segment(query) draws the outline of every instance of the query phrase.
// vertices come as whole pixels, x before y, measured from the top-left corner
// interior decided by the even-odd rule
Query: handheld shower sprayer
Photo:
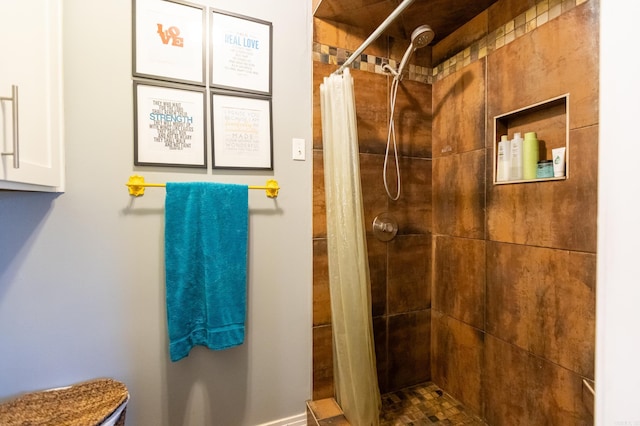
[[[411,42],[402,59],[398,68],[397,73],[400,77],[401,76],[405,66],[412,55],[417,49],[427,46],[434,38],[435,34],[429,25],[421,25],[415,29],[412,33],[411,38]]]
[[[386,65],[384,68],[396,77],[400,78],[408,61],[412,55],[417,49],[427,46],[435,37],[435,33],[429,25],[421,25],[414,30],[411,35],[411,41],[400,62],[400,64],[397,70],[392,69],[390,66]]]
[[[387,63],[382,69],[389,71],[394,76],[391,84],[390,97],[390,111],[388,135],[383,170],[383,181],[388,197],[394,201],[399,199],[401,187],[400,173],[396,140],[394,122],[394,117],[397,89],[402,78],[402,74],[412,54],[418,49],[426,46],[435,38],[435,33],[429,25],[421,25],[412,32],[410,44],[402,58],[399,66],[397,70],[392,69]],[[387,183],[387,166],[391,142],[393,142],[393,148],[395,163],[397,184],[396,195],[392,196]]]

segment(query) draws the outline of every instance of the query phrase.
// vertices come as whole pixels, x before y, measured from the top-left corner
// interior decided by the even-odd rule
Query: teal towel
[[[166,296],[170,357],[172,361],[177,361],[187,356],[193,346],[202,345],[214,350],[220,350],[242,344],[244,340],[246,304],[248,214],[248,186],[242,185],[197,182],[193,183],[167,183],[165,206],[165,250]]]

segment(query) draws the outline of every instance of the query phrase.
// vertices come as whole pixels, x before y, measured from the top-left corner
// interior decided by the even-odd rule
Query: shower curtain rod
[[[377,39],[380,35],[406,8],[412,4],[416,0],[403,0],[402,2],[379,26],[361,45],[361,46],[352,53],[346,60],[333,74],[339,74],[355,60],[360,57],[362,53],[371,43]]]

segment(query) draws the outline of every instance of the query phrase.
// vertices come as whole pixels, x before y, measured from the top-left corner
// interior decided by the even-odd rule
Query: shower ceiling
[[[385,34],[398,38],[409,39],[413,30],[426,22],[432,27],[436,35],[434,43],[438,42],[496,2],[498,0],[416,0],[386,29]],[[314,0],[315,17],[361,28],[371,33],[382,23],[401,2],[401,0]]]

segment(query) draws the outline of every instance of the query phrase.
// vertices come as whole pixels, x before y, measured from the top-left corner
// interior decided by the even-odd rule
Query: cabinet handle
[[[0,97],[0,101],[8,101],[12,102],[13,131],[13,152],[4,152],[0,155],[4,156],[13,155],[13,168],[19,168],[19,131],[18,108],[18,85],[12,85],[12,93],[11,97]]]

